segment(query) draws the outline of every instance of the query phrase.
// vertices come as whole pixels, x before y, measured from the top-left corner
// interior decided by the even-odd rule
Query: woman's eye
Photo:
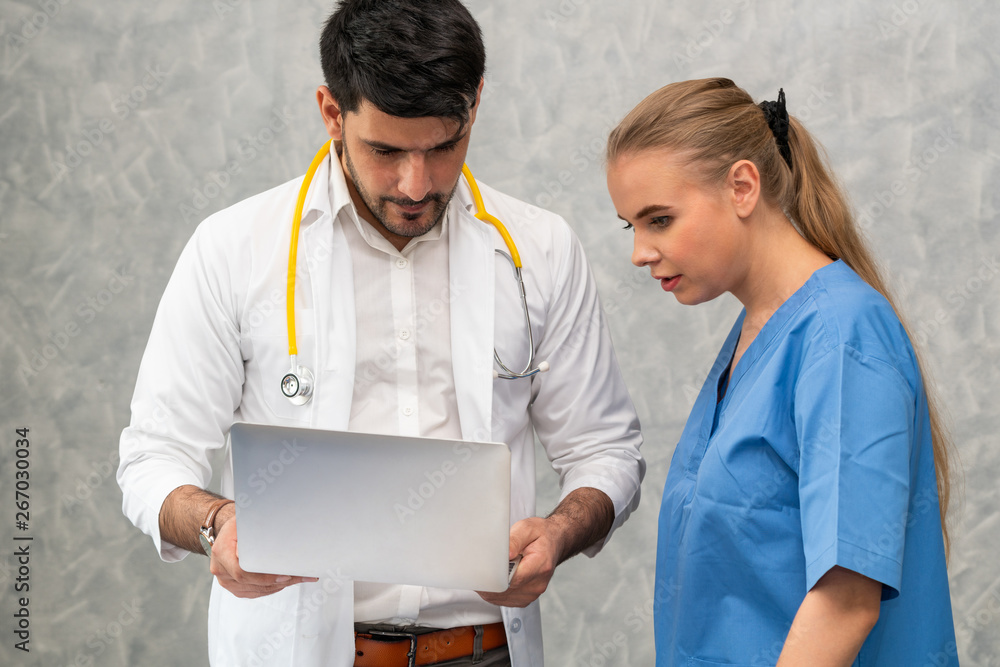
[[[656,227],[665,227],[669,225],[672,219],[670,216],[659,216],[650,219],[650,225]]]
[[[630,223],[626,222],[622,229],[626,230],[630,230],[633,229],[633,225]]]

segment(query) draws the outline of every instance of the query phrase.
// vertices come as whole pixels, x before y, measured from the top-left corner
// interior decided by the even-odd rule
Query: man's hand
[[[500,593],[478,592],[481,597],[492,604],[511,607],[525,607],[536,599],[545,591],[558,563],[558,555],[561,551],[557,536],[558,530],[551,524],[549,519],[530,518],[517,522],[511,529],[509,559],[513,560],[518,554],[524,555],[506,592]]]
[[[230,503],[219,510],[214,519],[215,534],[210,563],[210,570],[224,588],[238,597],[254,598],[275,593],[288,586],[318,579],[244,572],[239,566],[235,512],[235,505]],[[164,501],[159,517],[161,539],[196,553],[203,551],[197,534],[209,508],[219,497],[191,485],[185,485],[173,490]]]
[[[244,598],[257,598],[278,592],[289,586],[304,582],[316,582],[317,578],[299,577],[245,572],[239,567],[236,521],[235,516],[223,522],[212,548],[210,563],[210,570],[217,578],[221,586],[237,597]]]
[[[605,493],[591,488],[580,488],[568,495],[547,519],[529,518],[515,523],[511,530],[509,556],[511,560],[521,553],[523,557],[507,591],[500,593],[478,592],[481,597],[492,604],[510,607],[524,607],[536,600],[546,589],[557,565],[604,538],[611,528],[614,518],[614,505]]]

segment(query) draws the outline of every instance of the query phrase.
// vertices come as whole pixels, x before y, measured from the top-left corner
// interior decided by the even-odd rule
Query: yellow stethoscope
[[[303,405],[311,399],[315,382],[313,373],[306,367],[298,364],[294,307],[296,268],[299,229],[305,200],[315,172],[329,154],[332,140],[326,142],[316,154],[306,174],[299,192],[294,213],[288,263],[286,307],[290,364],[290,369],[281,380],[281,391],[294,405]],[[501,221],[487,212],[477,183],[467,165],[463,165],[462,172],[470,187],[476,207],[475,217],[494,226],[503,239],[509,252],[498,249],[494,251],[506,258],[512,267],[517,281],[527,334],[529,351],[527,363],[520,373],[507,368],[494,348],[494,359],[499,368],[493,371],[493,378],[512,379],[528,378],[549,369],[548,361],[542,361],[535,369],[531,368],[534,358],[534,346],[530,319],[522,275],[522,265],[518,251],[509,233]]]

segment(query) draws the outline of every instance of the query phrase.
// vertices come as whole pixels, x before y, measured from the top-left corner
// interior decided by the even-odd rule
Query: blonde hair
[[[789,116],[788,140],[791,156],[790,165],[783,157],[763,111],[744,90],[725,77],[672,83],[647,96],[609,135],[606,157],[609,166],[622,156],[653,149],[677,150],[707,183],[722,183],[733,163],[744,158],[754,163],[759,171],[762,196],[770,204],[783,210],[804,238],[833,259],[840,259],[889,301],[912,341],[912,336],[854,219],[849,205],[813,139],[797,119]],[[919,351],[914,344],[928,405],[943,535],[947,554],[950,544],[946,521],[950,497],[952,445]]]

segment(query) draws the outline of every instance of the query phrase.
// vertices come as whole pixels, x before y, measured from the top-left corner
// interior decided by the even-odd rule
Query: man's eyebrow
[[[375,149],[388,152],[407,152],[407,149],[374,140],[362,139],[363,143]],[[447,148],[461,141],[466,136],[467,132],[463,132],[439,144],[432,147],[427,150],[434,150],[443,148]]]

